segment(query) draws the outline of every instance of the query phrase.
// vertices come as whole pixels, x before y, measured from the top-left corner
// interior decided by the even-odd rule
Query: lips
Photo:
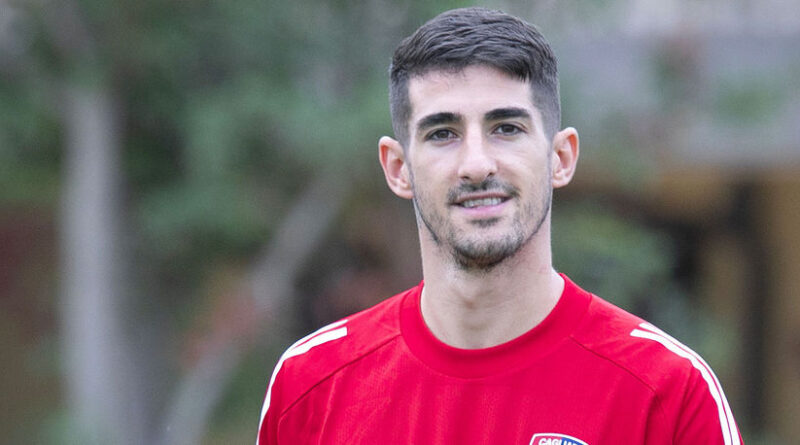
[[[499,197],[493,197],[489,198],[469,199],[460,203],[459,205],[466,208],[471,208],[485,206],[490,206],[497,205],[503,202],[503,199]]]
[[[456,199],[451,203],[453,205],[469,209],[483,207],[496,206],[506,201],[510,198],[506,195],[494,194],[487,194],[467,194]]]
[[[501,181],[496,178],[489,178],[478,184],[462,184],[450,190],[447,197],[450,205],[461,208],[475,210],[483,208],[487,209],[499,206],[507,201],[517,196],[517,190],[511,184]]]

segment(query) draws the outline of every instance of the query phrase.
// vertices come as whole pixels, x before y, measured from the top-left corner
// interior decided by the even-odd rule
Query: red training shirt
[[[428,330],[420,311],[421,284],[373,307],[317,331],[294,344],[281,357],[270,380],[259,429],[257,445],[339,444],[411,444],[428,445],[481,444],[535,445],[668,444],[740,445],[742,440],[719,382],[703,358],[655,327],[585,291],[565,277],[565,289],[555,308],[540,324],[518,338],[494,347],[474,350],[457,349],[441,342]]]

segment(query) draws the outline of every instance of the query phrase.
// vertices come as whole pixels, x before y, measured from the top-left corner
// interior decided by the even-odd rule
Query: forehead
[[[530,83],[514,77],[494,68],[479,65],[468,67],[459,71],[433,70],[409,79],[408,90],[411,109],[410,123],[413,129],[419,119],[434,113],[449,112],[469,116],[473,114],[480,115],[494,109],[511,107],[527,109],[533,116],[540,116],[539,109],[534,105]]]

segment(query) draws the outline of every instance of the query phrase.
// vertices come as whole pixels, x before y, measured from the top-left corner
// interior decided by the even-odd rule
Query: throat
[[[553,271],[556,279],[549,275],[542,277],[545,281],[536,289],[525,290],[508,287],[486,289],[482,285],[472,286],[461,281],[461,286],[453,286],[449,290],[437,288],[436,283],[426,283],[422,293],[421,302],[422,316],[432,333],[441,341],[451,346],[462,349],[480,349],[496,346],[512,340],[524,334],[539,324],[554,309],[563,289],[563,279]]]

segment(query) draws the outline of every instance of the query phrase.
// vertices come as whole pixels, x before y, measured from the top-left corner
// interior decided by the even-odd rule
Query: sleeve
[[[701,356],[672,337],[649,323],[641,323],[631,332],[631,336],[651,340],[663,346],[667,355],[660,356],[660,384],[655,386],[665,420],[664,431],[672,440],[672,445],[686,445],[700,443],[711,445],[743,445],[742,439],[721,385],[711,368]]]
[[[289,365],[290,369],[286,371],[286,363],[290,358],[292,363],[296,363],[294,358],[306,354],[312,349],[323,344],[345,337],[348,331],[343,325],[348,321],[344,319],[326,326],[299,340],[287,349],[280,358],[276,365],[269,382],[261,414],[256,445],[278,445],[278,421],[285,408],[294,401],[292,394],[300,394],[299,387],[298,370],[303,368],[303,361],[293,366]]]
[[[269,382],[261,412],[258,430],[256,445],[277,445],[277,427],[279,414],[281,411],[282,380],[280,371],[283,360],[280,360],[274,370]]]
[[[701,443],[712,445],[742,445],[743,441],[720,383],[709,366],[703,361],[699,361],[689,379],[679,406],[677,406],[674,445],[685,445]]]

